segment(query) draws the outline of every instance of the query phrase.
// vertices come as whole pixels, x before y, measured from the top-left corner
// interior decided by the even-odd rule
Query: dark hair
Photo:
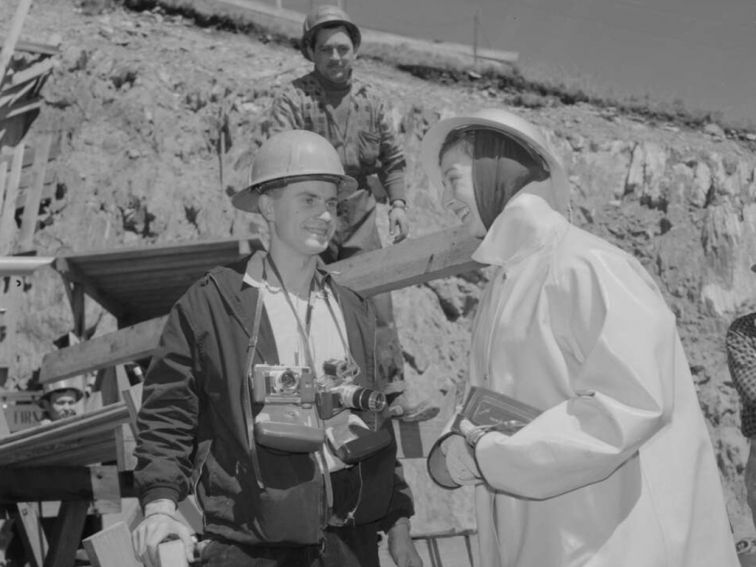
[[[320,32],[324,30],[331,30],[339,28],[343,28],[344,30],[350,38],[353,48],[358,44],[353,30],[346,23],[338,21],[321,24],[310,36],[308,47],[314,51],[317,38]]]
[[[518,146],[531,160],[548,174],[549,170],[548,164],[542,156],[528,146],[524,144],[510,135],[495,129],[483,127],[467,127],[454,130],[449,133],[440,148],[438,158],[440,163],[444,155],[453,148],[459,146],[462,151],[470,157],[475,158],[475,150],[476,132],[486,130],[509,140]]]
[[[440,148],[438,158],[440,163],[444,155],[453,148],[459,146],[464,153],[470,157],[474,157],[475,135],[475,130],[470,128],[458,129],[449,133]]]

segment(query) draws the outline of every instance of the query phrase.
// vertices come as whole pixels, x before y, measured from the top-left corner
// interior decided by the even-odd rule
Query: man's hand
[[[177,537],[183,541],[188,562],[193,560],[193,553],[194,543],[191,530],[185,525],[173,517],[175,506],[174,502],[160,500],[148,503],[145,512],[145,518],[135,529],[132,535],[132,541],[136,556],[148,567],[160,567],[158,551],[158,547],[164,540]]]
[[[400,518],[388,532],[388,546],[389,552],[393,560],[397,567],[422,567],[423,563],[415,547],[410,535],[409,519],[405,518]]]
[[[405,239],[408,235],[410,227],[406,211],[403,207],[396,206],[392,206],[389,211],[389,234],[394,237],[393,242],[395,244]]]

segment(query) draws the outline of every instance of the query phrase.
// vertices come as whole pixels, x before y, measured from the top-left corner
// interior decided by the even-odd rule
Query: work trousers
[[[379,567],[377,527],[374,523],[362,526],[330,528],[326,531],[325,546],[283,547],[245,546],[227,541],[212,540],[203,547],[200,558],[202,567]]]
[[[346,197],[340,196],[338,212],[338,224],[336,232],[327,250],[320,255],[326,264],[382,248],[377,228],[376,219],[377,213],[375,199],[368,189],[358,189]],[[387,394],[398,393],[404,390],[404,361],[393,314],[393,306],[390,293],[384,293],[370,297],[376,313],[376,359],[377,367],[376,378],[381,391]]]

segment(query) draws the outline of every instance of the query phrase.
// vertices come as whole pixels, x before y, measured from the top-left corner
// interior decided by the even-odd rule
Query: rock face
[[[295,50],[261,43],[244,35],[197,28],[178,16],[117,11],[96,18],[74,13],[70,6],[46,1],[36,3],[24,29],[43,38],[53,30],[64,36],[61,63],[43,92],[46,104],[31,133],[56,129],[63,133],[62,153],[56,164],[60,196],[34,241],[40,255],[220,237],[247,233],[251,221],[231,208],[227,190],[240,186],[260,132],[259,120],[279,87],[309,68]],[[727,372],[723,335],[733,317],[756,307],[756,277],[748,268],[756,259],[756,155],[732,142],[677,128],[661,128],[581,105],[533,110],[513,109],[546,129],[571,173],[573,223],[610,240],[640,259],[659,284],[677,318],[717,454],[731,518],[737,536],[753,532],[741,482],[748,445],[739,433],[739,402]],[[430,395],[455,391],[465,380],[470,327],[481,289],[489,275],[485,270],[405,289],[393,294],[408,378]],[[503,106],[497,94],[463,87],[433,85],[374,62],[361,61],[356,72],[374,84],[395,105],[394,118],[404,138],[408,159],[410,210],[414,236],[428,234],[454,221],[432,201],[417,156],[422,135],[439,117],[486,106]],[[56,337],[72,327],[64,291],[57,276],[43,270],[28,280],[17,338],[18,354],[12,378],[22,386]],[[471,520],[470,500],[428,488],[427,498],[434,503],[418,519],[432,528],[453,509],[459,523]],[[113,329],[113,320],[94,303],[88,303],[88,322],[98,321],[97,335]],[[423,466],[411,464],[407,475],[416,487],[425,484]],[[380,210],[382,235],[386,235],[386,215]]]

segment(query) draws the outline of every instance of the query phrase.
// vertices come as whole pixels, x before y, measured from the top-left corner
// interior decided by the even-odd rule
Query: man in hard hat
[[[346,173],[357,180],[356,187],[339,192],[339,225],[323,257],[327,263],[381,248],[381,243],[376,224],[376,199],[369,177],[373,183],[376,176],[388,199],[389,232],[397,242],[405,238],[409,230],[405,176],[406,163],[403,150],[389,114],[389,106],[370,84],[358,81],[353,75],[353,64],[361,42],[361,31],[341,8],[331,5],[322,5],[313,10],[304,21],[300,49],[305,58],[314,63],[313,71],[287,85],[274,101],[264,129],[270,134],[297,128],[313,131],[328,139],[338,152]],[[408,421],[427,419],[436,415],[439,409],[426,400],[410,403],[404,389],[402,353],[394,323],[391,295],[387,293],[373,298],[379,323],[378,342],[378,361],[387,394],[398,397],[391,406],[394,414]]]
[[[134,550],[149,565],[157,565],[157,545],[167,536],[180,536],[190,558],[193,545],[189,530],[175,518],[176,505],[193,491],[203,511],[205,540],[199,545],[202,564],[232,566],[251,565],[341,567],[378,566],[378,531],[387,531],[389,551],[400,567],[418,567],[422,564],[410,537],[409,518],[413,513],[412,497],[396,457],[396,445],[386,412],[349,410],[334,417],[317,414],[308,393],[328,386],[327,368],[349,367],[348,385],[375,391],[374,344],[374,317],[370,303],[332,280],[319,258],[336,229],[337,191],[353,188],[357,181],[345,174],[336,151],[324,138],[308,131],[295,130],[277,134],[265,142],[254,156],[248,186],[233,197],[233,204],[241,210],[261,214],[267,223],[270,239],[267,249],[258,246],[249,257],[233,265],[215,268],[187,291],[172,308],[145,380],[138,429],[136,480],[146,517],[133,533]],[[350,431],[380,441],[349,454],[339,453],[329,425],[342,414],[348,420]]]
[[[78,415],[82,413],[81,401],[84,396],[86,387],[83,375],[48,383],[43,386],[43,394],[39,402],[45,413],[43,420],[39,423],[43,424]]]

